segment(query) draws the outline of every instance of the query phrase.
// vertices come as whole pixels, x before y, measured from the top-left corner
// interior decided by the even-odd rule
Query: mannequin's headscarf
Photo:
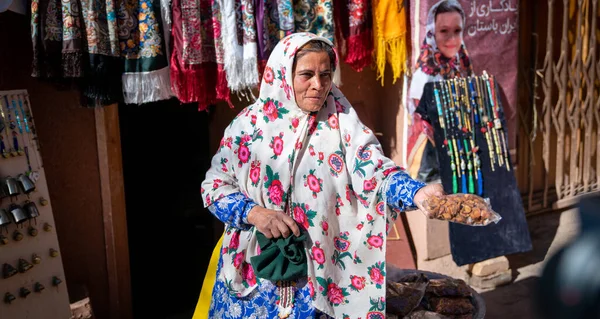
[[[447,3],[453,6],[460,8],[464,26],[464,13],[460,4],[455,0],[442,0],[431,7],[428,15],[426,29],[426,35],[421,47],[421,53],[417,62],[417,67],[427,74],[433,76],[440,75],[445,79],[453,78],[458,76],[465,77],[472,74],[473,70],[464,41],[461,44],[460,48],[455,56],[451,58],[444,56],[438,48],[435,38],[435,27],[436,17],[439,6],[443,3]]]

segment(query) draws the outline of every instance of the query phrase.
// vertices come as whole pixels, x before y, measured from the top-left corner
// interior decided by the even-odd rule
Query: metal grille
[[[548,13],[545,55],[542,69],[537,72],[541,79],[542,104],[539,125],[543,138],[542,154],[545,176],[543,195],[543,206],[547,207],[551,187],[550,172],[555,169],[554,188],[559,202],[574,198],[579,195],[600,190],[600,110],[599,87],[600,62],[597,55],[598,47],[597,39],[599,31],[597,26],[598,0],[566,0],[560,1],[548,0]],[[554,43],[557,38],[560,44]]]

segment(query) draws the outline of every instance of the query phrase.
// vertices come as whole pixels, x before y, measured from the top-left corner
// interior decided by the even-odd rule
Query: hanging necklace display
[[[30,143],[29,142],[29,138],[31,134],[31,131],[29,126],[29,122],[23,106],[23,102],[21,96],[22,95],[13,95],[13,104],[15,101],[15,97],[19,105],[20,113],[22,117],[25,135],[24,136],[21,126],[20,131],[22,138],[23,144],[24,144],[23,148],[27,161],[28,170],[25,175],[29,176],[33,171],[31,165],[31,161],[29,155],[29,151],[28,147]],[[26,136],[28,141],[25,143]]]
[[[469,181],[469,193],[476,193],[475,186],[475,182],[480,180],[477,170],[478,148],[476,145],[475,128],[474,114],[475,114],[474,106],[471,102],[472,98],[468,89],[467,88],[467,79],[459,79],[459,84],[463,99],[463,104],[466,110],[465,119],[467,122],[466,140],[464,141],[465,147],[469,152],[469,157],[468,168],[471,173]]]
[[[36,142],[37,140],[35,127],[33,124],[33,119],[28,94],[24,93],[18,95],[19,103],[21,107],[23,116],[25,122],[25,126],[27,139],[27,144],[28,144],[25,148],[25,154],[27,158],[28,168],[29,170],[27,174],[34,183],[39,179],[39,174],[38,170],[43,166],[41,159],[39,156],[39,148]],[[34,152],[37,165],[35,171],[32,167],[31,162],[29,155],[29,146],[34,147]]]
[[[444,143],[443,147],[446,147],[448,150],[448,154],[451,160],[452,181],[453,189],[453,193],[458,193],[457,174],[457,168],[454,162],[454,155],[453,151],[452,142],[448,140],[450,138],[445,124],[446,118],[444,112],[444,106],[442,105],[442,101],[444,97],[441,92],[442,90],[441,86],[434,86],[434,93],[436,101],[436,104],[440,126],[444,132]],[[442,95],[442,99],[440,99],[440,93]]]
[[[4,99],[6,103],[8,117],[10,133],[9,132],[11,139],[12,137],[12,146],[10,150],[10,152],[11,156],[15,157],[20,155],[18,151],[20,149],[19,146],[17,136],[17,132],[15,131],[16,125],[16,124],[12,117],[11,111],[11,107],[7,97],[5,94]]]
[[[465,151],[463,147],[462,140],[462,135],[463,125],[460,107],[456,90],[453,79],[448,81],[449,91],[451,95],[452,111],[452,117],[455,117],[456,121],[456,127],[454,127],[455,135],[456,146],[458,146],[458,151],[460,168],[462,176],[461,177],[461,193],[468,193],[467,182],[467,167],[465,157]]]
[[[500,116],[500,105],[498,102],[498,98],[496,93],[495,80],[494,76],[489,76],[484,70],[484,74],[488,79],[487,84],[490,92],[491,100],[493,101],[494,123],[494,128],[499,139],[499,146],[502,156],[502,160],[507,170],[510,171],[510,163],[508,159],[508,151],[503,128]]]
[[[458,179],[462,177],[460,166],[460,159],[457,145],[456,140],[454,118],[454,109],[450,100],[450,95],[446,85],[442,85],[442,94],[444,105],[444,110],[446,121],[448,125],[448,130],[449,134],[448,136],[450,148],[454,155],[452,159],[452,165],[456,168],[457,176],[456,182],[457,186],[456,188],[458,189]]]
[[[18,130],[18,134],[17,138],[21,136],[21,147],[17,147],[17,151],[20,156],[21,154],[21,156],[25,154],[23,149],[22,146],[24,146],[24,141],[23,132],[24,134],[23,126],[17,105],[13,95],[11,99],[12,105],[12,107],[14,111]]]
[[[469,193],[475,193],[474,183],[475,173],[473,169],[474,168],[473,164],[474,160],[472,143],[471,136],[472,127],[471,118],[471,111],[470,106],[467,100],[468,96],[464,90],[464,79],[454,80],[457,93],[460,92],[460,98],[459,100],[461,108],[461,113],[463,120],[464,125],[462,129],[463,141],[465,151],[465,155],[467,163],[468,179],[468,189]]]
[[[9,123],[3,106],[4,102],[0,100],[0,115],[2,119],[3,125],[2,129],[0,129],[0,150],[2,157],[6,159],[7,158],[11,156],[10,152],[6,146],[5,142],[9,144],[10,140],[8,137],[9,127],[10,123]],[[6,106],[7,111],[8,110],[8,106]],[[5,136],[8,138],[5,140]]]
[[[482,78],[484,81],[484,88],[486,91],[486,96],[488,101],[487,105],[489,120],[488,126],[492,133],[495,144],[495,148],[496,158],[498,162],[499,167],[505,166],[504,159],[502,152],[502,149],[500,137],[502,135],[499,131],[502,127],[500,120],[497,114],[494,109],[494,97],[492,92],[488,75],[484,72]]]
[[[466,78],[457,78],[434,82],[433,89],[437,115],[444,137],[442,148],[449,154],[452,179],[452,189],[454,193],[462,192],[483,195],[483,176],[480,150],[481,143],[487,144],[490,166],[490,170],[494,171],[498,168],[503,168],[510,172],[510,165],[508,157],[508,148],[503,130],[501,116],[502,112],[497,93],[494,77],[489,75],[484,71],[482,76],[473,76]],[[479,141],[475,131],[480,131],[482,136]]]
[[[483,178],[481,170],[481,163],[479,155],[479,148],[476,142],[476,129],[481,126],[480,122],[480,118],[478,110],[478,106],[475,97],[476,93],[473,87],[473,78],[469,77],[465,82],[465,92],[469,92],[469,102],[471,105],[471,116],[473,127],[471,131],[472,135],[471,141],[473,154],[474,168],[476,172],[475,176],[477,181],[477,194],[482,197],[483,194]]]
[[[479,108],[481,115],[481,131],[484,135],[488,146],[490,165],[491,170],[495,172],[496,160],[494,154],[495,149],[494,145],[491,130],[490,132],[491,123],[487,114],[487,109],[486,104],[487,98],[482,92],[482,79],[478,77],[475,78],[475,82],[477,90],[479,103]]]

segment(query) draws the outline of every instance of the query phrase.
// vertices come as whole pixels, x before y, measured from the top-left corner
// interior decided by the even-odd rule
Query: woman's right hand
[[[250,211],[247,218],[249,223],[253,225],[263,234],[268,238],[277,238],[282,237],[286,238],[292,234],[299,236],[301,235],[300,230],[294,219],[293,219],[282,211],[277,211],[261,207],[257,205],[253,208]]]

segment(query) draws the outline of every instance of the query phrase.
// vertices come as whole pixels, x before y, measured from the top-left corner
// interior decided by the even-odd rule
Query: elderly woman
[[[438,170],[439,166],[433,142],[433,130],[430,125],[422,120],[419,114],[413,113],[419,104],[426,83],[459,77],[467,77],[473,74],[472,66],[463,39],[463,34],[465,19],[465,14],[459,2],[455,0],[442,0],[431,7],[428,14],[425,37],[422,44],[419,58],[411,80],[409,92],[409,113],[414,115],[408,140],[408,168],[411,176],[421,181],[427,182],[439,178]]]
[[[338,61],[330,41],[309,33],[295,33],[281,40],[270,56],[262,81],[258,100],[240,113],[226,129],[220,147],[213,160],[201,190],[205,204],[214,215],[226,224],[209,312],[209,318],[356,318],[381,319],[385,318],[386,233],[400,212],[415,209],[417,203],[432,195],[442,194],[443,190],[439,184],[426,186],[415,181],[383,154],[381,147],[372,131],[361,123],[350,103],[331,81]]]

